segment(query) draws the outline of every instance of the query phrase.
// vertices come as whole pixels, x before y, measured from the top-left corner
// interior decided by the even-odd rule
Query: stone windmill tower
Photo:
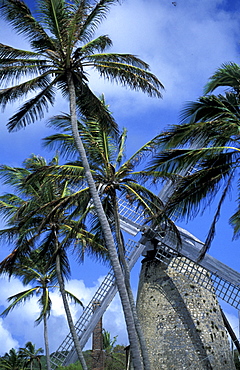
[[[129,268],[132,268],[141,255],[144,256],[140,279],[137,306],[149,351],[152,370],[164,369],[169,370],[181,370],[185,369],[194,370],[231,370],[235,369],[231,355],[226,331],[217,298],[217,296],[239,310],[240,306],[240,274],[209,255],[206,255],[200,263],[196,263],[198,255],[203,243],[185,230],[179,228],[182,243],[181,250],[178,250],[176,241],[172,232],[167,232],[165,236],[160,235],[157,231],[145,228],[143,213],[119,199],[119,208],[121,216],[121,226],[123,230],[134,236],[141,232],[142,236],[138,242],[130,240],[126,246]],[[113,272],[110,271],[75,325],[82,348],[86,343],[95,327],[117,292]],[[51,358],[51,365],[53,370],[60,365],[67,365],[77,360],[71,335],[69,334]],[[94,310],[92,308],[95,301],[99,302],[99,306]]]
[[[205,370],[209,369],[220,370],[230,370],[235,369],[221,309],[217,300],[215,286],[209,271],[167,247],[160,252],[158,248],[152,248],[151,242],[147,242],[147,247],[144,253],[145,257],[142,262],[142,267],[139,284],[137,304],[138,313],[146,339],[152,370],[173,370],[192,369]],[[182,237],[187,236],[188,243],[192,239],[190,234],[184,230],[180,230]],[[165,245],[164,240],[159,240],[158,244]],[[219,291],[223,288],[220,282]]]

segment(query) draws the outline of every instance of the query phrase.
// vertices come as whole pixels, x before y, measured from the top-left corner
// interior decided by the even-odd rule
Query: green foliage
[[[27,342],[24,348],[20,348],[18,353],[24,360],[26,367],[30,367],[31,369],[32,370],[37,364],[37,367],[41,370],[42,367],[41,362],[41,354],[43,353],[43,349],[42,348],[36,349],[34,344],[33,343],[29,341],[30,342]]]
[[[240,370],[240,358],[239,358],[240,356],[237,350],[235,350],[234,353],[234,361],[236,369],[236,370]]]
[[[68,365],[69,366],[61,367],[63,366],[58,367],[58,370],[82,370],[82,367],[80,363],[78,362],[76,362],[76,363]]]
[[[105,127],[97,119],[87,120],[80,116],[78,123],[78,127],[86,152],[92,175],[99,192],[105,212],[114,233],[116,218],[113,223],[114,207],[114,200],[116,196],[131,206],[133,205],[144,212],[146,217],[146,221],[159,223],[160,217],[164,218],[163,208],[163,204],[157,195],[145,185],[151,183],[154,174],[150,172],[146,173],[143,169],[144,161],[152,157],[158,135],[149,141],[136,151],[130,158],[126,159],[127,132],[125,128],[123,131],[113,135],[111,131]],[[49,125],[59,132],[54,135],[44,138],[44,146],[57,150],[68,159],[74,159],[78,157],[71,131],[70,116],[66,114],[62,114],[49,119]],[[59,181],[68,178],[73,187],[77,189],[81,188],[81,197],[85,200],[86,208],[89,204],[90,198],[88,186],[84,189],[85,180],[82,162],[77,159],[60,166],[55,166],[52,168],[54,176],[59,176]],[[87,214],[91,219],[89,224],[93,226],[91,230],[96,236],[101,237],[101,228],[94,211]]]
[[[107,334],[108,340],[109,338],[108,344],[108,348],[104,350],[104,370],[125,370],[126,358],[126,353],[123,345],[118,344],[114,346],[113,345],[110,351],[111,344],[115,343],[116,341],[116,337],[114,337],[113,341],[110,337],[110,333],[105,331],[105,333],[109,334],[109,337]],[[83,352],[87,365],[89,370],[92,370],[92,350],[88,350]],[[82,368],[78,361],[74,364],[71,364],[67,366],[61,366],[57,369],[59,370],[82,370]]]
[[[88,85],[88,71],[90,66],[96,70],[100,75],[108,80],[117,82],[134,90],[146,92],[150,96],[161,97],[162,84],[149,70],[148,64],[131,54],[106,53],[106,49],[113,44],[107,35],[103,35],[93,39],[95,32],[99,25],[105,18],[110,9],[110,5],[115,3],[119,0],[101,0],[94,2],[93,7],[89,1],[54,1],[42,0],[36,1],[38,10],[35,14],[24,1],[0,0],[0,16],[10,24],[15,31],[23,35],[29,42],[31,51],[17,49],[7,45],[0,44],[0,75],[1,79],[0,102],[2,107],[24,98],[24,103],[15,115],[10,118],[8,125],[10,131],[23,127],[42,118],[50,105],[54,104],[57,88],[65,98],[69,94],[68,87],[68,78],[70,73],[77,92],[79,109],[88,116],[95,114],[112,125],[116,124],[111,116],[107,114],[99,100],[90,89]]]
[[[240,236],[240,184],[238,175],[240,154],[239,146],[240,116],[239,82],[240,74],[240,66],[234,63],[224,64],[210,79],[205,91],[210,94],[218,87],[226,88],[224,93],[216,95],[212,94],[200,97],[197,101],[188,103],[182,113],[182,121],[180,125],[171,125],[168,130],[159,136],[158,145],[158,152],[148,170],[155,171],[156,177],[164,172],[170,176],[175,183],[174,191],[168,199],[167,210],[170,215],[180,218],[190,219],[203,212],[216,198],[218,203],[213,218],[204,246],[200,254],[199,259],[203,258],[211,243],[215,234],[215,228],[222,209],[222,205],[231,189],[232,185],[237,178],[238,195],[236,201],[237,209],[230,219],[230,223],[233,227],[235,239]]]
[[[104,370],[125,370],[126,358],[126,356],[125,347],[121,345],[116,345],[110,353],[106,353],[105,361]]]
[[[0,370],[30,370],[28,369],[35,370],[46,370],[45,361],[45,356],[41,355],[43,351],[42,348],[36,349],[34,344],[31,342],[27,342],[24,348],[20,348],[19,350],[14,349],[13,347],[10,351],[0,358]]]

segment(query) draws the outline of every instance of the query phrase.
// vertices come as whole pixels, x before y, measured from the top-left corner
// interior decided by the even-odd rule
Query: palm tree
[[[19,353],[24,359],[27,367],[29,364],[31,370],[33,369],[33,364],[36,360],[37,362],[40,370],[41,370],[42,366],[41,367],[41,362],[40,357],[41,359],[41,354],[43,353],[43,349],[41,348],[36,349],[34,344],[30,341],[25,344],[25,347],[19,349]]]
[[[102,334],[103,336],[103,349],[105,353],[105,364],[104,368],[107,369],[111,369],[114,367],[118,368],[122,368],[126,363],[125,353],[123,354],[124,353],[118,351],[120,348],[120,350],[124,349],[120,346],[116,345],[117,337],[116,335],[112,340],[110,333],[104,329],[103,330]]]
[[[23,370],[25,369],[23,357],[13,348],[8,352],[10,353],[5,353],[5,355],[1,358],[0,359],[0,367],[1,369],[10,370]]]
[[[50,356],[48,338],[48,331],[47,320],[50,315],[51,305],[50,292],[56,288],[57,288],[57,278],[55,266],[49,266],[46,260],[44,261],[43,257],[37,249],[31,253],[29,257],[21,257],[19,261],[15,261],[14,276],[19,277],[22,281],[24,285],[33,284],[33,286],[10,297],[7,300],[12,303],[0,314],[5,317],[9,312],[22,303],[24,303],[35,295],[39,296],[38,302],[40,309],[40,314],[35,323],[40,324],[43,320],[44,328],[44,337],[47,367],[49,370],[51,369],[50,362]],[[20,354],[25,357],[25,355],[31,356],[27,361],[31,364],[32,362],[40,352],[39,350],[35,353],[31,342],[28,342],[25,349],[21,349]],[[76,303],[83,304],[75,296],[68,292],[66,292]]]
[[[141,90],[151,96],[161,97],[160,89],[164,87],[157,78],[149,72],[149,66],[137,57],[129,54],[111,54],[105,53],[106,48],[111,45],[111,40],[106,35],[91,39],[98,25],[105,17],[111,5],[117,2],[117,0],[100,0],[93,3],[89,0],[78,1],[50,0],[38,0],[39,12],[35,18],[24,2],[16,0],[0,0],[1,15],[20,33],[29,39],[32,51],[19,50],[5,45],[0,45],[1,82],[8,84],[10,79],[13,83],[21,77],[30,76],[30,79],[22,83],[0,90],[0,103],[4,108],[7,104],[25,97],[30,93],[34,92],[34,97],[24,103],[17,113],[10,118],[8,125],[10,131],[26,125],[42,117],[49,104],[54,104],[55,87],[59,88],[63,95],[68,97],[72,129],[72,133],[84,167],[85,174],[97,214],[99,218],[110,257],[123,307],[130,341],[132,345],[134,367],[139,370],[142,366],[139,352],[136,344],[136,337],[123,278],[114,246],[114,240],[93,180],[83,145],[77,129],[77,106],[89,118],[93,112],[105,117],[107,123],[114,123],[105,112],[98,100],[88,87],[87,72],[89,68],[94,68],[105,78],[116,81],[135,90]]]
[[[70,245],[83,243],[83,238],[86,251],[91,254],[102,253],[104,259],[106,255],[106,249],[99,244],[88,232],[84,230],[81,220],[75,220],[78,213],[79,215],[77,198],[80,192],[74,197],[69,196],[70,192],[67,186],[69,181],[65,180],[60,182],[47,177],[44,182],[42,177],[38,180],[34,179],[31,183],[27,183],[27,178],[40,168],[47,164],[45,160],[40,157],[33,156],[26,160],[24,168],[13,168],[2,165],[1,172],[5,179],[5,183],[14,186],[15,192],[20,192],[21,197],[13,194],[6,194],[0,198],[0,211],[7,218],[9,227],[0,231],[1,238],[15,243],[15,249],[6,259],[1,262],[1,271],[10,274],[19,275],[22,269],[18,269],[18,262],[22,267],[22,259],[26,253],[29,253],[39,240],[41,248],[41,258],[38,263],[46,262],[42,268],[46,269],[54,267],[54,277],[58,282],[69,326],[74,342],[79,359],[84,369],[87,369],[82,353],[71,315],[66,295],[70,293],[65,290],[63,275],[67,279],[70,275],[70,269],[68,260],[66,250]],[[41,301],[48,313],[50,308],[43,298]],[[56,156],[50,163],[57,164]],[[24,278],[27,283],[31,281],[25,278],[26,271],[24,270]],[[18,297],[14,297],[17,299],[13,303],[13,307],[18,301]],[[79,251],[79,257],[81,258],[83,252]],[[35,291],[30,289],[30,296]],[[43,312],[38,319],[43,319]],[[95,248],[98,248],[96,253]],[[75,299],[73,295],[71,298]]]
[[[80,135],[82,136],[84,145],[87,149],[88,160],[90,164],[93,178],[95,182],[115,238],[121,265],[123,269],[125,281],[132,310],[135,324],[141,345],[142,354],[145,368],[149,368],[147,352],[144,340],[138,320],[131,288],[130,283],[130,274],[128,266],[126,262],[123,237],[121,233],[119,212],[118,205],[118,197],[129,203],[130,206],[136,205],[144,214],[149,223],[153,223],[157,224],[159,219],[163,221],[164,216],[162,212],[163,205],[160,199],[153,192],[148,190],[145,186],[146,179],[141,164],[144,158],[151,154],[154,148],[157,137],[149,141],[128,159],[124,161],[127,133],[125,129],[117,136],[112,136],[110,131],[103,127],[101,123],[96,120],[86,120],[82,119],[78,124]],[[76,158],[76,150],[74,146],[74,141],[71,135],[70,117],[67,115],[53,117],[49,121],[49,125],[62,132],[44,139],[45,146],[59,150],[64,156],[69,157]],[[81,162],[77,161],[60,166],[56,166],[54,170],[55,175],[64,178],[68,178],[72,185],[78,189],[84,180],[83,173],[83,167]],[[92,233],[96,234],[101,236],[101,228],[94,212],[89,215],[91,218],[90,224],[93,225]],[[90,200],[86,195],[86,204],[89,204]],[[88,186],[84,190],[88,194]]]
[[[239,86],[240,66],[230,63],[221,67],[210,79],[205,89],[206,94],[220,87],[227,87],[227,92],[216,95],[208,95],[200,97],[196,102],[188,103],[182,113],[182,121],[180,125],[172,125],[159,139],[158,145],[159,151],[149,167],[149,171],[154,171],[157,177],[158,170],[161,176],[163,172],[177,182],[176,190],[166,206],[170,215],[174,212],[180,217],[192,218],[203,210],[218,196],[218,203],[209,232],[199,258],[201,260],[210,246],[215,233],[215,225],[220,215],[221,207],[236,178],[239,167],[240,154],[239,139],[240,115]],[[238,196],[236,213],[231,217],[230,221],[234,228],[234,237],[238,237],[240,228],[240,205]],[[186,173],[182,177],[181,173]]]

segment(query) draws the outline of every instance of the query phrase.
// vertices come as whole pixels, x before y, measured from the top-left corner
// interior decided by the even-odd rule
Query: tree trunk
[[[44,338],[45,348],[46,358],[47,370],[51,370],[50,356],[49,347],[48,333],[47,318],[45,314],[44,315],[43,319],[44,327]]]
[[[138,337],[140,347],[142,355],[144,367],[144,370],[151,370],[147,347],[144,336],[138,317],[135,302],[132,291],[131,287],[130,278],[130,272],[128,264],[126,260],[125,255],[124,246],[121,233],[118,206],[116,194],[112,195],[112,199],[114,215],[115,226],[116,238],[118,244],[120,260],[122,264],[124,271],[125,282],[128,294],[132,312],[135,326]]]
[[[98,216],[101,226],[113,270],[124,313],[131,350],[133,365],[135,370],[141,370],[143,369],[141,357],[133,317],[122,270],[119,261],[112,233],[99,196],[92,176],[84,147],[79,134],[77,121],[76,108],[76,98],[75,89],[71,74],[69,71],[68,78],[68,83],[70,103],[70,112],[72,132],[76,147],[80,155],[85,172],[86,178],[97,216]]]
[[[58,247],[58,243],[56,240],[56,252],[57,250],[56,259],[56,270],[58,281],[59,287],[63,302],[64,308],[66,315],[70,332],[71,333],[74,344],[75,349],[77,353],[78,358],[82,366],[83,370],[88,370],[82,351],[78,337],[75,328],[72,318],[72,317],[66,295],[65,290],[64,282],[62,277],[61,270],[59,251],[57,251]]]

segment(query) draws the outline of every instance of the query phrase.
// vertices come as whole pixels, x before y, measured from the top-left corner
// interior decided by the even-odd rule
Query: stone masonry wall
[[[151,370],[182,370],[186,369],[191,370],[234,370],[235,368],[230,351],[229,342],[220,311],[219,305],[215,295],[196,284],[188,278],[172,269],[170,264],[167,269],[163,264],[155,259],[149,260],[145,259],[142,264],[139,286],[137,304],[137,309],[142,326],[149,351],[151,366]]]

